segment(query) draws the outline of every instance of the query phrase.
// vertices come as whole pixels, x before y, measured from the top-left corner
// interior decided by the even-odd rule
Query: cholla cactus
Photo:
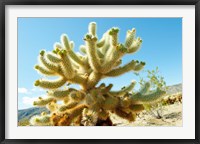
[[[150,84],[146,83],[139,91],[133,94],[129,93],[135,86],[136,82],[132,81],[130,85],[125,87],[118,91],[111,91],[113,84],[106,85],[103,83],[97,86],[101,79],[109,77],[116,77],[121,75],[130,71],[138,72],[144,68],[145,62],[140,62],[137,60],[133,60],[127,64],[121,66],[122,58],[125,54],[132,54],[136,52],[140,49],[142,42],[141,38],[136,37],[136,30],[132,29],[127,32],[125,43],[119,43],[118,38],[119,29],[114,27],[107,31],[99,41],[96,32],[96,23],[92,22],[89,25],[89,32],[84,36],[85,45],[80,45],[80,50],[83,54],[74,52],[73,48],[74,44],[65,34],[61,36],[61,43],[55,43],[53,51],[49,52],[42,50],[38,57],[40,64],[35,66],[35,69],[42,74],[46,76],[56,76],[59,78],[55,80],[40,79],[35,81],[35,86],[47,89],[47,98],[40,98],[34,102],[34,106],[46,106],[51,113],[33,117],[30,121],[32,125],[52,125],[57,126],[80,125],[88,126],[97,125],[99,121],[105,121],[109,120],[110,114],[113,113],[129,121],[135,121],[136,117],[136,113],[144,109],[143,104],[152,102],[160,98],[160,97],[166,93],[160,89],[150,90]],[[66,88],[65,84],[71,84],[71,83],[80,85],[82,89],[78,90],[73,88]],[[58,101],[62,101],[62,103],[57,103]]]

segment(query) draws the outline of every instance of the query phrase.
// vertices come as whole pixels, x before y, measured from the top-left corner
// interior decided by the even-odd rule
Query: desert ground
[[[149,111],[144,110],[143,112],[139,113],[136,119],[136,121],[130,123],[127,121],[115,115],[112,115],[111,119],[115,125],[120,126],[182,126],[182,104],[178,102],[170,105],[169,105],[158,107]]]

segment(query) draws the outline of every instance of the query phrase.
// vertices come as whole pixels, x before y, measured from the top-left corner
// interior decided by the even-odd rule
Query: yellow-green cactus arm
[[[117,28],[113,28],[109,30],[108,34],[110,38],[110,46],[106,53],[104,54],[106,58],[113,56],[112,55],[116,56],[114,54],[118,49],[117,50],[118,42],[118,35],[119,29]],[[106,59],[105,62],[108,62]]]
[[[118,61],[119,61],[120,58],[125,54],[126,50],[126,48],[121,44],[120,44],[116,46],[117,50],[114,51],[108,58],[106,57],[107,59],[104,60],[104,64],[103,64],[101,69],[100,72],[104,74],[105,74],[112,70],[115,65],[114,64]]]
[[[101,74],[94,72],[92,72],[89,76],[87,82],[87,88],[89,89],[93,87],[99,82],[101,78]]]
[[[77,106],[78,102],[73,101],[68,103],[64,105],[63,105],[58,108],[59,112],[63,112],[69,109],[73,108]]]
[[[98,55],[97,56],[96,43],[97,39],[96,37],[92,37],[92,35],[88,34],[87,34],[84,39],[87,47],[86,51],[87,53],[89,64],[92,69],[97,72],[101,69],[100,61]]]
[[[67,51],[70,49],[71,49],[70,42],[67,35],[66,34],[62,34],[61,37],[61,43],[64,49]]]
[[[132,96],[131,95],[131,99],[134,103],[134,101],[138,101],[144,103],[150,103],[155,101],[159,99],[164,95],[166,94],[166,92],[158,88],[157,89],[148,93],[144,94],[139,93],[139,92],[135,94]]]
[[[72,91],[69,95],[71,98],[72,99],[75,101],[80,101],[84,99],[85,95],[85,94],[79,91]]]
[[[76,74],[75,77],[69,80],[68,81],[68,82],[76,84],[85,85],[88,77],[87,75],[80,74]]]
[[[89,34],[90,34],[95,37],[96,37],[96,35],[97,27],[95,22],[91,22],[90,24],[89,22],[88,30]]]
[[[67,51],[67,53],[72,59],[74,61],[78,64],[82,66],[84,66],[84,62],[79,58],[75,52],[74,51],[72,46],[71,48],[71,44],[70,46],[69,41],[67,35],[62,35],[62,39],[61,37],[62,41],[62,42],[66,51]]]
[[[55,75],[56,73],[52,71],[50,71],[47,69],[39,65],[35,65],[35,67],[34,68],[39,72],[44,75]]]
[[[120,59],[114,64],[114,68],[115,68],[122,64],[122,60]]]
[[[103,104],[102,108],[105,110],[112,110],[116,108],[119,104],[119,99],[113,96],[108,96],[107,98],[106,96],[105,102]]]
[[[57,53],[58,52],[62,49],[62,45],[58,42],[54,43],[54,49]]]
[[[63,100],[65,97],[69,96],[69,94],[73,91],[77,91],[75,89],[71,88],[63,90],[59,89],[55,90],[51,90],[47,92],[48,94],[48,96],[52,97],[59,100]]]
[[[138,37],[137,39],[133,41],[132,46],[131,44],[130,49],[129,47],[127,53],[134,53],[138,51],[140,49],[142,42],[141,38]]]
[[[135,86],[136,82],[134,81],[132,81],[130,85],[124,88],[123,88],[119,91],[110,91],[109,93],[112,95],[117,96],[121,96],[131,91],[132,91]]]
[[[137,72],[142,70],[146,64],[145,62],[139,62],[141,63],[137,62],[136,67],[135,65],[134,71]]]
[[[109,32],[108,34],[109,34],[111,38],[111,42],[110,40],[112,46],[117,46],[118,42],[118,36],[119,28],[117,28],[113,27]]]
[[[131,111],[135,112],[139,112],[143,110],[144,110],[144,108],[143,104],[132,104],[134,105],[130,105],[129,108]]]
[[[110,84],[106,87],[102,88],[101,92],[103,93],[101,94],[106,94],[112,89],[113,85],[114,84]]]
[[[130,48],[130,47],[132,44],[135,38],[136,32],[135,28],[131,29],[133,30],[128,30],[127,33],[125,43],[125,47]]]
[[[110,47],[110,37],[107,36],[107,38],[104,45],[100,48],[101,51],[104,56],[108,51]]]
[[[97,51],[97,54],[99,58],[104,58],[104,56],[100,50],[99,49],[95,50]]]
[[[75,45],[73,41],[70,41],[70,48],[73,49]]]
[[[128,97],[121,97],[120,102],[120,106],[124,108],[128,108],[131,104],[130,98]]]
[[[105,100],[105,99],[102,95],[100,91],[96,89],[92,89],[90,92],[92,98],[95,102],[96,105],[93,105],[93,109],[96,111],[98,111],[99,107],[100,109],[100,105],[102,105]]]
[[[58,69],[58,65],[50,62],[50,61],[45,58],[46,56],[45,57],[45,52],[43,49],[40,53],[39,60],[49,71],[57,71]]]
[[[80,51],[84,54],[86,54],[86,46],[85,45],[81,45],[79,48]]]
[[[75,72],[69,57],[66,51],[67,50],[63,50],[59,52],[59,54],[62,58],[61,67],[63,74],[67,79],[71,79],[75,76]]]
[[[110,43],[109,42],[105,42],[105,44],[101,49],[102,54],[104,54],[104,58],[107,53],[110,47]],[[107,39],[107,41],[108,41],[108,40]]]
[[[129,63],[121,67],[119,67],[115,69],[114,69],[109,72],[105,74],[106,76],[113,77],[121,75],[128,72],[132,70],[135,70],[136,62],[137,61],[132,60],[134,61],[132,61]]]
[[[44,106],[53,101],[55,101],[55,99],[53,98],[44,98],[46,99],[39,97],[39,99],[33,102],[33,105],[36,106]]]
[[[50,116],[48,115],[41,116],[37,115],[35,116],[33,116],[30,120],[30,124],[36,126],[51,126],[52,124],[50,118]]]
[[[60,63],[62,61],[60,57],[61,56],[59,56],[54,53],[47,53],[46,56],[48,59],[50,61],[54,63]]]
[[[110,37],[109,41],[110,39],[109,43],[110,41],[110,46],[105,54],[105,57],[110,57],[117,49],[116,48],[118,44],[118,35],[119,29],[117,28],[113,28],[108,31],[108,36]]]
[[[47,104],[46,103],[46,108],[51,112],[55,112],[57,110],[58,106],[58,104],[54,101],[51,102]]]
[[[42,79],[35,81],[34,85],[37,86],[42,87],[40,88],[50,89],[54,89],[58,88],[62,86],[66,83],[66,79],[63,77],[58,78],[60,79],[52,80],[46,80]]]
[[[84,67],[85,65],[84,61],[80,58],[82,57],[77,56],[77,54],[72,50],[71,50],[68,52],[71,58],[78,64]]]
[[[102,38],[97,42],[97,48],[102,48],[104,45],[106,41],[106,35],[104,34]]]
[[[86,95],[85,101],[88,106],[92,105],[96,102],[94,97],[89,93]]]

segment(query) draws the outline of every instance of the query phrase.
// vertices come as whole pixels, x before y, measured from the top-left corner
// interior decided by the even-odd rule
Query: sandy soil
[[[112,115],[111,118],[112,122],[118,126],[182,126],[182,104],[180,103],[175,103],[175,104],[159,107],[154,109],[150,111],[144,111],[138,114],[136,121],[134,122],[129,123],[129,122],[115,115]],[[160,118],[157,113],[158,111],[160,115]]]

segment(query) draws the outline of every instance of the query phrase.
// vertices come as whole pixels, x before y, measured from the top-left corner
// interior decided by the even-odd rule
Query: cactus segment
[[[60,57],[57,55],[53,53],[47,53],[47,55],[46,55],[49,61],[51,61],[53,63],[60,63],[62,61]]]
[[[128,108],[130,106],[131,102],[129,97],[123,97],[122,99],[121,97],[120,106],[124,108]]]
[[[96,28],[96,23],[95,22],[91,22],[88,27],[89,34],[90,34],[95,37],[96,36],[97,26]]]
[[[140,49],[142,42],[141,38],[138,37],[134,42],[133,40],[132,46],[131,44],[130,49],[129,47],[127,53],[134,53],[138,51]]]
[[[144,110],[144,108],[143,104],[137,104],[133,105],[131,105],[130,104],[129,109],[134,112],[139,112],[143,110]]]
[[[51,112],[53,112],[57,110],[58,106],[54,101],[51,102],[46,105],[46,108]]]
[[[131,29],[133,30],[128,30],[127,33],[125,43],[125,47],[130,48],[130,47],[132,44],[135,38],[136,32],[135,28]]]
[[[117,97],[124,95],[132,90],[135,86],[136,82],[134,81],[132,82],[130,82],[132,83],[128,86],[124,88],[119,91],[110,91],[109,93],[112,95],[119,96]]]
[[[143,69],[145,65],[145,62],[141,62],[135,66],[134,71],[137,72]]]
[[[39,126],[48,126],[52,125],[51,121],[50,120],[50,116],[46,115],[42,116],[35,115],[37,116],[33,116],[30,120],[30,124],[32,125]]]
[[[43,54],[39,56],[39,59],[41,63],[42,64],[50,71],[55,71],[53,72],[58,71],[58,65],[56,64],[51,63],[50,61],[45,58],[45,56],[46,58],[45,53],[41,52]]]
[[[85,85],[86,81],[88,77],[84,75],[80,75],[76,74],[75,77],[69,80],[68,81],[72,83],[83,85]]]
[[[35,86],[38,86],[42,88],[49,89],[54,89],[58,88],[62,86],[66,83],[66,81],[64,77],[62,77],[56,80],[42,80],[44,79],[40,80],[36,80],[35,82]]]
[[[103,65],[102,66],[101,70],[99,71],[104,74],[105,74],[111,71],[115,65],[114,64],[118,61],[119,61],[121,57],[122,57],[124,53],[123,53],[119,51],[114,51],[110,57],[106,60],[105,60]]]
[[[105,101],[103,105],[103,109],[106,110],[111,110],[115,109],[118,105],[119,103],[119,99],[115,97],[109,96],[108,96]]]
[[[66,49],[67,53],[71,59],[77,63],[78,64],[82,66],[84,66],[84,63],[77,55],[73,50],[73,48],[72,48],[70,43],[69,45],[69,41],[66,35],[63,35],[62,40],[63,40],[63,44],[65,47],[65,51]],[[69,63],[68,60],[67,63]]]
[[[87,34],[85,37],[86,46],[87,46],[86,50],[88,57],[89,64],[92,69],[97,72],[101,69],[100,62],[100,61],[97,54],[96,43],[96,37],[92,37],[91,35]]]
[[[44,98],[46,99],[41,98],[33,102],[33,105],[36,106],[44,106],[53,101],[55,101],[55,99],[53,98]]]
[[[61,42],[65,50],[67,51],[71,49],[70,46],[70,42],[68,36],[66,34],[62,34],[64,35],[61,35]]]
[[[103,35],[102,39],[98,42],[96,46],[99,48],[103,47],[106,41],[106,35]]]
[[[71,62],[68,56],[68,55],[65,54],[65,51],[64,51],[60,53],[61,55],[64,54],[62,57],[63,60],[61,64],[61,68],[64,75],[67,79],[71,79],[74,78],[75,74],[75,72]]]
[[[88,79],[87,84],[88,89],[91,88],[97,84],[101,78],[101,74],[94,72],[93,72],[89,75]]]
[[[86,54],[86,47],[83,45],[81,45],[80,48],[79,48],[82,53]]]
[[[59,109],[60,112],[63,112],[67,110],[68,109],[75,108],[73,107],[77,106],[78,103],[76,102],[69,102],[68,104],[60,106]]]
[[[104,56],[101,52],[101,51],[97,49],[97,54],[99,58],[103,58]]]
[[[61,90],[57,89],[59,90],[52,90],[47,92],[48,94],[48,96],[50,96],[56,99],[61,99],[62,101],[65,97],[69,96],[70,93],[77,90],[73,89],[74,88],[68,88],[70,89]]]
[[[85,94],[79,91],[73,91],[70,93],[70,97],[75,101],[80,101],[84,99],[85,95]]]
[[[55,75],[55,72],[50,71],[47,69],[39,65],[36,65],[34,68],[37,70],[39,70],[37,71],[44,75]]]
[[[111,36],[111,42],[110,42],[112,46],[117,46],[118,42],[118,35],[119,29],[114,27],[109,31],[109,35]]]
[[[145,103],[150,103],[155,101],[159,99],[164,95],[166,94],[166,92],[158,88],[157,89],[148,93],[144,94],[139,93],[139,92],[132,96],[131,98],[133,101],[137,101]]]
[[[111,71],[105,74],[106,76],[113,77],[119,76],[132,70],[133,70],[137,69],[135,68],[136,66],[136,62],[135,61],[131,61],[131,62],[127,64],[122,67],[117,67],[119,68],[114,69]]]

